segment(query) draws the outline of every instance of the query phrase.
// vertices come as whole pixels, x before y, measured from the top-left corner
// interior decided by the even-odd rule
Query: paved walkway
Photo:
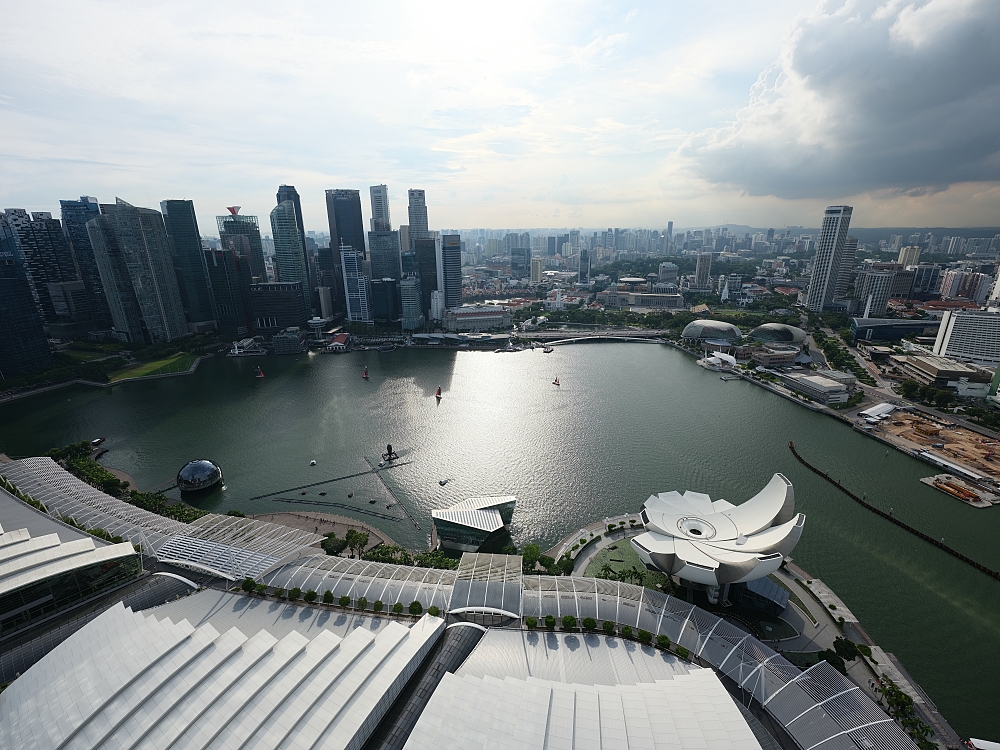
[[[286,513],[270,513],[251,515],[250,518],[264,520],[293,528],[316,533],[324,534],[332,532],[342,539],[346,536],[347,529],[369,534],[369,543],[366,549],[371,549],[381,544],[389,546],[399,546],[382,531],[366,523],[347,517],[331,514],[306,512],[300,513],[284,512]]]

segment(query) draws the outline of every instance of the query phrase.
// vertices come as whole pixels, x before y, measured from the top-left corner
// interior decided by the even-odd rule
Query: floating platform
[[[981,487],[951,474],[941,474],[920,479],[921,482],[972,506],[979,508],[987,508],[995,504],[1000,504],[1000,495],[987,491]]]

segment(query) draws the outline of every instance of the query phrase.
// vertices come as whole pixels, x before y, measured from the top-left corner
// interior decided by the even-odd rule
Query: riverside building
[[[5,379],[49,367],[53,361],[46,338],[41,317],[34,303],[26,271],[12,232],[0,214],[0,371]]]

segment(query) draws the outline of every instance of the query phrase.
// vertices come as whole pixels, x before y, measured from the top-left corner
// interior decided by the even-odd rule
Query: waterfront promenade
[[[366,551],[381,545],[398,546],[385,532],[367,523],[351,518],[334,514],[307,512],[276,512],[250,515],[251,519],[266,521],[297,529],[321,534],[334,533],[341,539],[345,538],[347,531],[352,530],[370,535]]]

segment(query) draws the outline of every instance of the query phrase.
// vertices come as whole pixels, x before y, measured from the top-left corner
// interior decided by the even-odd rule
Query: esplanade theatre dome
[[[695,320],[687,325],[682,332],[682,337],[686,339],[699,339],[703,340],[712,339],[733,340],[743,337],[740,329],[734,325],[723,321],[707,320]]]
[[[182,467],[177,476],[177,484],[180,490],[186,492],[196,492],[210,488],[221,482],[223,478],[221,468],[212,461],[205,459],[198,459],[189,462]]]
[[[750,332],[749,336],[761,342],[767,342],[799,344],[804,343],[807,337],[806,332],[800,328],[786,324],[774,323],[766,323],[754,329]]]

